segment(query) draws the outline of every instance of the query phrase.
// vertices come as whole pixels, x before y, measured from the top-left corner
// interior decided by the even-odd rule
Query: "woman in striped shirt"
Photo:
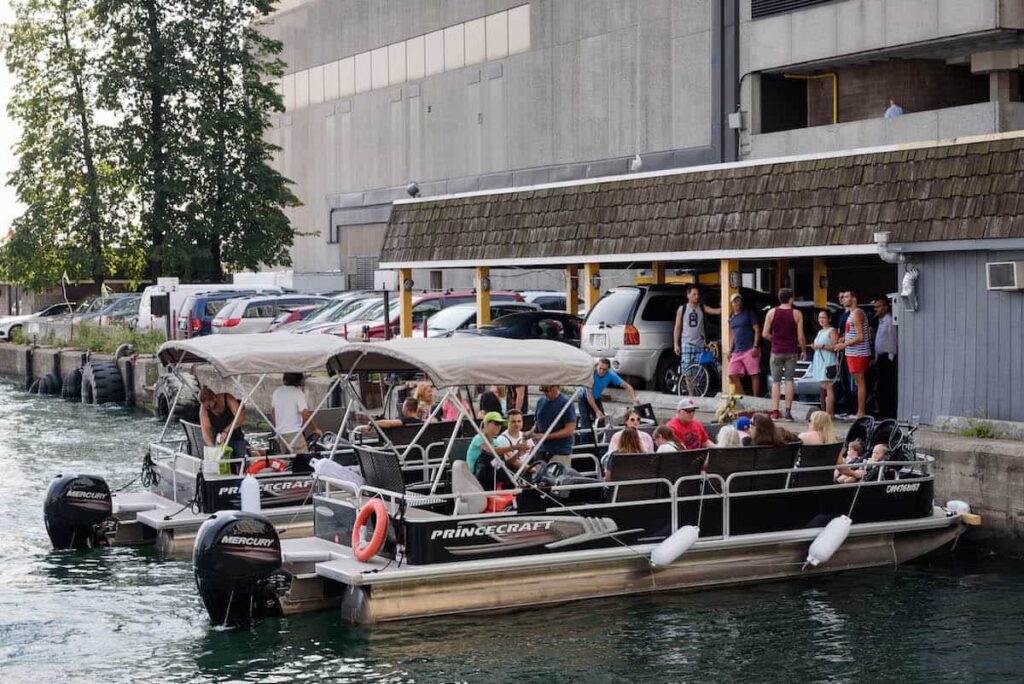
[[[851,290],[848,294],[848,305],[850,314],[846,321],[843,333],[843,338],[836,347],[845,352],[847,366],[855,382],[857,393],[857,410],[856,417],[865,416],[867,395],[866,376],[871,356],[871,350],[867,332],[867,325],[865,313],[858,306],[857,293]]]

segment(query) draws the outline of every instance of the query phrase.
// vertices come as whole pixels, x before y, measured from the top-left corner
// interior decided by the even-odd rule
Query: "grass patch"
[[[984,439],[994,439],[996,436],[992,428],[988,423],[972,420],[968,420],[968,426],[955,433],[962,437]]]
[[[72,341],[58,340],[51,332],[37,342],[43,346],[80,348],[99,353],[112,353],[122,344],[126,343],[134,345],[138,354],[153,354],[164,341],[164,334],[160,331],[140,331],[114,326],[101,327],[86,323],[75,325]],[[11,342],[18,344],[31,344],[32,340],[21,329],[17,329],[11,337]]]

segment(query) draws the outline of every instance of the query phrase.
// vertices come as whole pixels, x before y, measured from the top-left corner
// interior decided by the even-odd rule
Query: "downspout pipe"
[[[783,74],[783,78],[795,80],[811,80],[832,79],[832,125],[838,124],[838,89],[837,85],[838,77],[836,72],[827,72],[827,73],[811,75],[793,74]]]

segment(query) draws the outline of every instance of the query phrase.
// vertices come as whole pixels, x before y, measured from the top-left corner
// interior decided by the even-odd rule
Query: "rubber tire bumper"
[[[60,393],[63,399],[71,401],[81,401],[82,368],[77,368],[68,372],[64,377]]]
[[[125,399],[125,390],[123,380],[117,364],[112,361],[93,361],[84,366],[82,370],[81,391],[81,402],[95,405],[107,403],[123,403]]]

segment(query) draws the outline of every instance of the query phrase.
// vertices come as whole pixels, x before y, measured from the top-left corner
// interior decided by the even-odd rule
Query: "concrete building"
[[[294,0],[283,2],[262,30],[283,41],[287,73],[281,85],[287,112],[276,119],[269,138],[283,148],[277,163],[305,205],[290,212],[295,227],[304,233],[293,248],[296,271],[344,273],[348,286],[368,286],[393,200],[406,197],[406,184],[416,180],[422,197],[626,173],[638,154],[643,171],[730,160],[736,155],[736,136],[726,125],[727,114],[735,110],[737,7],[735,2],[648,0],[583,1],[563,0],[434,0],[384,3],[376,0]],[[417,284],[436,287],[470,284],[469,275],[416,273]]]

